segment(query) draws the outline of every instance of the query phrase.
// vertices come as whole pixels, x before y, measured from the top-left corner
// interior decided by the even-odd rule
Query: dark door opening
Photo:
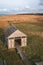
[[[20,45],[21,47],[21,39],[15,39],[15,45]]]

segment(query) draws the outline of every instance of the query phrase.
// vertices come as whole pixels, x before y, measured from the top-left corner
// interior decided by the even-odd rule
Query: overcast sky
[[[32,13],[33,12],[33,13],[37,13],[37,12],[43,12],[41,9],[43,9],[43,6],[39,6],[39,2],[40,2],[40,0],[0,0],[0,12],[3,12],[4,11],[4,12],[10,12],[11,11],[15,12],[15,13],[19,13],[20,12],[20,13],[23,13],[26,12],[26,13]],[[41,8],[41,9],[40,8]]]

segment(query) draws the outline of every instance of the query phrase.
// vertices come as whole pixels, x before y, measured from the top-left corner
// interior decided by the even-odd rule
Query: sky
[[[16,13],[14,14],[18,13],[16,14],[21,13],[40,13],[38,12],[43,13],[43,6],[42,4],[40,7],[39,3],[42,3],[43,4],[42,1],[43,0],[0,0],[0,13]]]

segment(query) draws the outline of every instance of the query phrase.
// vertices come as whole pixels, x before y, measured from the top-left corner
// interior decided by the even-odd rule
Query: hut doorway
[[[21,39],[20,38],[16,38],[15,41],[15,47],[17,45],[21,46]]]

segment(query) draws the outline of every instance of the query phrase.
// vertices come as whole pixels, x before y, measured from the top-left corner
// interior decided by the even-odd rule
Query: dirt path
[[[26,57],[25,53],[24,53],[19,45],[17,45],[16,48],[19,54],[23,61],[25,65],[36,65],[36,64],[32,62]]]

